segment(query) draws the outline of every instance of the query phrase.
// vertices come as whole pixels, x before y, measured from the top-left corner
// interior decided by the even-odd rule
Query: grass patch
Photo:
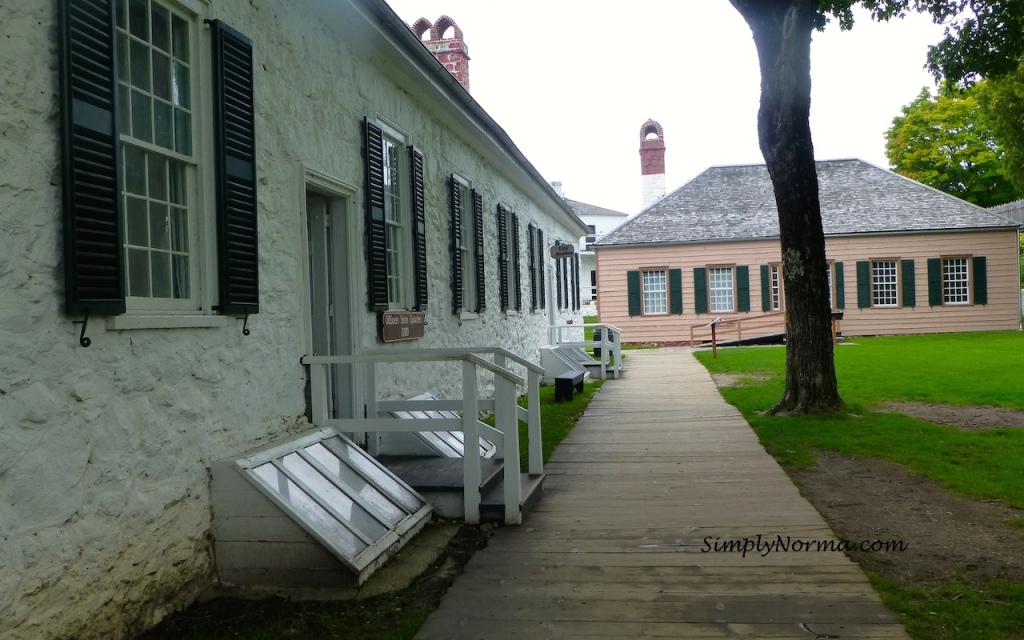
[[[720,349],[717,361],[707,351],[694,354],[711,372],[764,373],[772,375],[766,382],[722,389],[723,398],[741,410],[769,451],[785,465],[805,466],[813,463],[815,449],[893,460],[960,493],[974,497],[1005,500],[1009,506],[1024,507],[1024,429],[966,431],[917,420],[902,414],[870,411],[884,401],[911,401],[1024,408],[1024,399],[1019,390],[1020,371],[1024,371],[1024,334],[1013,332],[857,339],[857,344],[836,348],[835,359],[840,392],[847,405],[847,412],[821,416],[787,417],[760,415],[780,398],[784,387],[785,347]]]
[[[782,417],[761,415],[780,398],[784,387],[785,353],[784,347],[720,349],[717,361],[707,351],[694,354],[709,371],[745,375],[746,386],[721,388],[723,398],[740,409],[765,446],[782,464],[791,468],[813,464],[816,450],[824,450],[897,461],[916,473],[938,481],[948,489],[973,497],[1000,500],[1013,507],[1024,507],[1024,428],[966,431],[922,421],[901,414],[871,411],[886,401],[910,401],[970,405],[989,405],[1024,410],[1024,397],[1020,393],[1020,372],[1024,370],[1024,335],[1018,331],[945,335],[862,338],[834,350],[839,390],[848,407],[846,412],[820,416]],[[972,585],[960,580],[933,588],[904,587],[882,576],[869,575],[885,603],[898,615],[913,638],[924,640],[1001,640],[1020,637],[1024,616],[1024,585],[996,580]],[[1006,520],[1009,527],[1024,527],[1024,520]]]
[[[1021,638],[1021,622],[1024,618],[1024,585],[1007,583],[1003,581],[992,581],[980,586],[966,584],[959,581],[936,588],[904,588],[878,575],[868,574],[871,582],[879,592],[884,603],[897,614],[913,638],[963,640],[1013,640]]]

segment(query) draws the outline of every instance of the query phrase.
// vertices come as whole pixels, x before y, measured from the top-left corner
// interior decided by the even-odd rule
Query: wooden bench
[[[555,390],[554,399],[556,402],[571,401],[573,394],[573,389],[579,392],[583,392],[585,373],[582,371],[567,371],[555,377]]]

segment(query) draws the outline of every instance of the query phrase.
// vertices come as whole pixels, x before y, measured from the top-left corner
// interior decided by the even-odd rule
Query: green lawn
[[[840,391],[848,410],[834,415],[785,418],[760,414],[778,401],[784,386],[784,347],[720,349],[717,361],[706,350],[695,355],[710,371],[740,374],[739,385],[720,389],[726,400],[740,409],[757,433],[763,445],[785,466],[813,465],[816,449],[889,459],[943,484],[947,489],[978,498],[1004,500],[1009,506],[1024,507],[1024,429],[965,431],[921,421],[899,414],[872,410],[887,401],[913,401],[970,405],[992,405],[1024,410],[1021,382],[1024,378],[1024,335],[1020,331],[947,335],[862,338],[835,348],[835,362]],[[995,581],[984,584],[953,583],[939,588],[909,588],[872,574],[871,579],[888,606],[898,613],[913,637],[920,640],[988,640],[1020,638],[1024,620],[1024,585]]]

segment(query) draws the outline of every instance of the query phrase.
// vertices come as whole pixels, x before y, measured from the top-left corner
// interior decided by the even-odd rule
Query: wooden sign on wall
[[[380,337],[383,342],[392,342],[418,339],[424,337],[425,327],[425,312],[419,311],[387,311],[380,314]]]

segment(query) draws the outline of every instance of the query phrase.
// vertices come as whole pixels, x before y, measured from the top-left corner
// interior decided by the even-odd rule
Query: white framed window
[[[966,257],[957,257],[953,258],[942,258],[942,272],[943,304],[954,305],[970,303],[970,276],[969,265],[970,259]]]
[[[643,310],[644,315],[668,314],[667,285],[667,273],[665,269],[642,271],[642,288]]]
[[[129,310],[195,311],[203,306],[201,295],[202,238],[205,225],[199,187],[201,162],[198,141],[198,55],[196,17],[156,0],[117,0],[115,14],[119,112],[118,125],[121,159],[124,256],[127,303]]]
[[[454,176],[459,193],[460,213],[460,228],[458,248],[460,255],[463,309],[464,313],[476,313],[479,307],[477,303],[476,234],[476,222],[473,207],[473,199],[472,190],[469,182],[459,176]]]
[[[897,260],[878,260],[871,262],[872,284],[872,306],[879,307],[898,307],[898,270],[899,264]]]
[[[412,307],[409,302],[411,275],[410,206],[407,195],[409,191],[407,179],[408,158],[406,148],[406,140],[402,134],[380,122],[384,134],[383,141],[383,160],[385,233],[388,300],[391,309],[403,309]]]
[[[770,264],[769,269],[770,295],[770,309],[773,311],[778,311],[782,309],[782,292],[781,269],[779,264]]]
[[[732,267],[710,267],[708,271],[710,308],[710,312],[734,312],[734,280]]]

